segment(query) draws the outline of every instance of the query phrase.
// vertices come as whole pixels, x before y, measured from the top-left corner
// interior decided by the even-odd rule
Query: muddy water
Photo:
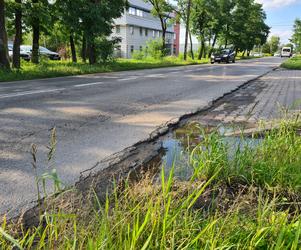
[[[165,176],[168,177],[173,166],[174,168],[174,176],[178,179],[183,180],[187,180],[193,175],[193,169],[189,162],[192,150],[204,140],[204,134],[212,133],[215,132],[221,135],[222,142],[227,144],[229,149],[228,154],[229,158],[233,157],[237,149],[244,149],[245,147],[249,147],[253,148],[260,144],[262,140],[261,138],[256,138],[249,136],[242,136],[245,129],[250,127],[246,124],[237,124],[225,125],[221,124],[217,126],[205,126],[197,122],[193,122],[175,130],[166,136],[162,143],[162,147],[164,152],[161,156],[151,163],[155,168],[162,169],[162,165],[164,168]]]

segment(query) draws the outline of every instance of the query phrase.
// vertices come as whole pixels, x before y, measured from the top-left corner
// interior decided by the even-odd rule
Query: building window
[[[138,9],[136,9],[136,15],[140,17],[141,17],[145,16],[143,15],[143,11]]]
[[[144,35],[143,34],[143,29],[144,28],[140,27],[140,36]]]
[[[117,25],[116,28],[116,33],[119,34],[120,34],[120,25]]]
[[[155,30],[153,30],[152,35],[154,39],[155,36]]]
[[[130,7],[128,11],[130,13],[128,14],[135,15],[136,15],[136,9],[132,7]]]
[[[174,33],[174,40],[178,39],[177,38],[176,33]]]
[[[140,51],[144,50],[143,49],[142,45],[141,47],[140,45]]]
[[[157,31],[157,36],[160,37],[160,31]]]
[[[145,36],[148,36],[148,30],[149,29],[145,28]]]
[[[134,35],[134,26],[130,26],[130,34],[133,35]]]
[[[130,48],[131,54],[134,52],[134,46],[132,44]]]

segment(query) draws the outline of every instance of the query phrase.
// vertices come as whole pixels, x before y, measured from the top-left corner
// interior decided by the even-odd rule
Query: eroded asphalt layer
[[[0,90],[0,214],[10,211],[15,211],[37,197],[34,175],[31,163],[30,147],[33,142],[38,146],[37,162],[39,175],[52,168],[56,168],[63,183],[70,185],[74,184],[79,178],[82,172],[96,166],[93,170],[99,171],[111,165],[104,163],[108,157],[112,158],[118,152],[148,138],[157,127],[170,121],[176,121],[185,114],[194,113],[201,109],[208,108],[211,102],[236,89],[245,83],[270,71],[279,65],[283,60],[279,58],[265,58],[240,62],[236,64],[204,65],[137,71],[121,72],[109,74],[99,74],[42,80],[27,81],[15,83],[1,83]],[[49,167],[46,163],[47,151],[46,146],[49,140],[50,130],[56,126],[58,140],[55,156]],[[51,192],[53,185],[49,184],[46,189]],[[295,77],[293,81],[298,84],[299,79]],[[267,90],[261,86],[263,92]],[[260,97],[256,93],[254,97]],[[275,84],[279,83],[276,79]]]

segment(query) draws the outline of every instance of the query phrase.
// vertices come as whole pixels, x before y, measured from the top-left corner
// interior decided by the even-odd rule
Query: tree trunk
[[[21,8],[22,0],[15,0],[16,4],[18,5],[15,11],[15,36],[13,48],[13,64],[12,62],[13,67],[19,69],[21,65],[20,64],[20,47],[22,40],[22,13]]]
[[[215,34],[212,45],[211,49],[209,53],[208,57],[211,57],[212,54],[217,40],[217,36],[219,35]]]
[[[82,40],[82,47],[81,54],[83,62],[86,62],[87,56],[87,44],[86,37],[87,36],[83,35]]]
[[[4,0],[0,0],[0,69],[10,70],[10,65],[8,56],[7,37],[5,22],[5,5]]]
[[[96,63],[96,57],[95,44],[92,42],[88,42],[88,48],[89,60],[89,64],[91,64],[91,65]]]
[[[198,58],[200,61],[203,57],[204,52],[205,48],[205,43],[203,38],[202,37],[201,46],[200,52]]]
[[[190,27],[189,28],[190,20],[190,14],[191,4],[191,0],[188,0],[187,10],[186,25],[185,41],[184,52],[184,58],[185,62],[187,59],[187,55],[188,43],[188,39]]]
[[[77,59],[75,46],[73,34],[70,34],[70,45],[72,56],[72,61],[73,63],[77,63]]]
[[[39,63],[39,48],[40,30],[40,22],[39,18],[35,12],[32,23],[33,36],[32,51],[32,59],[31,57],[32,63],[37,64]],[[35,4],[38,3],[39,0],[33,0],[34,5]]]
[[[166,36],[167,26],[165,22],[164,23],[164,18],[160,16],[159,18],[160,20],[162,31],[162,48],[163,56],[167,55],[166,54]]]
[[[163,56],[167,55],[166,54],[166,29],[165,27],[162,31],[162,48]]]
[[[194,60],[193,44],[192,41],[192,35],[190,31],[189,31],[190,45],[190,50],[192,59]]]
[[[246,50],[244,50],[242,54],[242,57],[244,57],[246,52]]]

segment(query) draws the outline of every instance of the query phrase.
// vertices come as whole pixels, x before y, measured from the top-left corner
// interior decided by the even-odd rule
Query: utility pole
[[[186,30],[185,39],[184,56],[184,60],[187,60],[187,52],[188,44],[188,40],[190,25],[190,20],[191,4],[191,0],[188,0],[186,20]]]

